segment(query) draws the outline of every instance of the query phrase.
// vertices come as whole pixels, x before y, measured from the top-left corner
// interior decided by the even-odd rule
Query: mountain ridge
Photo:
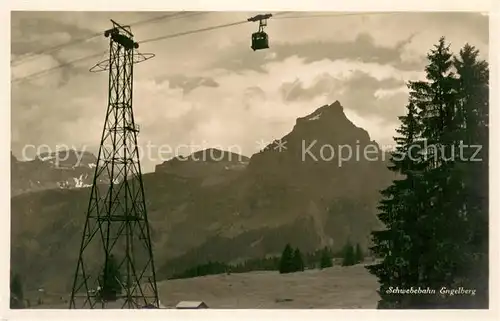
[[[172,160],[159,164],[155,172],[143,175],[147,207],[159,278],[165,278],[175,272],[207,260],[231,261],[249,257],[259,257],[280,252],[286,242],[307,251],[327,245],[335,249],[342,247],[347,240],[359,243],[365,248],[369,245],[369,232],[380,225],[376,217],[376,209],[381,189],[390,183],[392,176],[383,160],[372,161],[349,159],[339,166],[338,160],[303,158],[302,140],[318,140],[311,152],[319,156],[321,146],[332,145],[366,146],[372,142],[367,132],[355,126],[345,115],[339,102],[321,107],[309,115],[299,118],[289,133],[243,162],[228,162],[227,152],[221,151],[222,161],[215,162],[179,161],[180,167],[170,167]],[[29,276],[29,284],[49,286],[62,291],[68,291],[78,251],[88,198],[89,188],[68,190],[50,190],[14,197],[12,201],[12,266]],[[239,168],[225,169],[228,163],[243,165]],[[286,141],[285,148],[277,148],[280,141]]]

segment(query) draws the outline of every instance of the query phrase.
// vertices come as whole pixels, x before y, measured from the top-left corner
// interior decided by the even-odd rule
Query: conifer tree
[[[11,308],[17,309],[22,308],[24,308],[24,295],[23,286],[22,282],[21,277],[18,273],[14,273],[10,281],[10,286],[11,298],[10,302]]]
[[[401,175],[402,179],[395,180],[391,186],[382,192],[383,199],[380,203],[379,219],[386,225],[386,230],[373,232],[375,246],[371,250],[383,259],[382,263],[367,268],[378,277],[381,285],[379,292],[382,299],[379,303],[380,308],[403,308],[408,306],[419,307],[428,305],[424,296],[414,296],[387,294],[387,290],[391,287],[429,286],[435,288],[450,281],[446,272],[450,266],[450,258],[457,255],[448,241],[442,242],[439,238],[441,234],[447,237],[451,230],[446,224],[446,213],[454,212],[452,208],[445,208],[449,203],[442,201],[451,195],[445,195],[444,190],[449,191],[449,167],[443,166],[444,156],[449,149],[450,136],[446,134],[452,129],[455,106],[455,89],[456,79],[451,71],[452,55],[443,37],[427,56],[429,62],[426,68],[426,80],[409,82],[410,98],[406,117],[400,118],[402,124],[398,132],[401,136],[395,139],[398,148],[391,158],[392,165],[390,169]]]
[[[304,271],[304,263],[301,252],[300,251],[298,248],[296,248],[293,254],[293,272]]]
[[[466,250],[469,236],[467,231],[473,228],[467,218],[467,203],[465,181],[469,166],[468,162],[461,164],[457,147],[463,139],[464,133],[464,126],[471,113],[461,107],[461,97],[470,95],[471,91],[462,87],[460,78],[452,69],[456,63],[442,37],[439,43],[429,56],[429,64],[426,69],[427,75],[427,81],[413,83],[411,96],[416,98],[425,129],[422,134],[429,142],[441,148],[435,150],[436,154],[432,166],[426,168],[423,175],[426,186],[427,196],[418,195],[419,199],[424,200],[425,204],[424,214],[420,216],[421,224],[420,229],[421,235],[425,235],[422,261],[419,266],[421,273],[420,283],[431,288],[452,287],[456,285],[458,274],[467,260]],[[434,297],[425,304],[430,307],[450,307],[457,301],[457,297],[442,299]],[[433,123],[428,119],[439,119]],[[435,110],[440,110],[436,115]]]
[[[356,261],[354,248],[350,242],[347,242],[343,250],[343,257],[342,266],[350,266],[356,264]]]
[[[279,272],[282,273],[289,273],[293,271],[293,252],[292,248],[290,244],[286,244],[281,257],[279,267]]]
[[[111,254],[108,258],[107,263],[102,274],[101,289],[99,294],[102,300],[107,301],[115,301],[122,291],[122,278],[117,260],[115,256]]]
[[[408,288],[413,287],[433,288],[452,287],[468,283],[467,267],[471,268],[474,262],[483,262],[486,271],[487,266],[477,253],[487,253],[487,222],[487,213],[485,205],[480,211],[474,204],[485,204],[484,197],[468,198],[469,190],[475,184],[467,184],[479,173],[485,173],[485,164],[475,165],[476,171],[471,170],[471,163],[457,160],[458,145],[464,140],[471,141],[480,136],[468,132],[477,124],[476,133],[482,133],[483,141],[487,140],[487,96],[487,64],[476,60],[477,54],[473,47],[467,46],[460,52],[460,58],[454,58],[442,37],[428,56],[428,64],[426,68],[426,80],[409,82],[410,96],[406,117],[401,117],[400,137],[395,138],[397,145],[396,151],[392,153],[390,169],[400,175],[401,179],[395,180],[392,185],[382,192],[379,219],[385,224],[386,230],[372,232],[374,245],[371,249],[376,256],[384,259],[381,263],[369,266],[368,270],[379,278],[381,299],[378,308],[429,308],[458,307],[457,302],[463,303],[459,296],[444,298],[434,296],[398,295],[386,293],[390,287]],[[484,184],[475,191],[485,192]],[[414,154],[412,150],[422,150]],[[456,74],[451,70],[454,65]],[[481,275],[476,269],[475,275]]]
[[[364,257],[364,256],[363,252],[359,243],[357,243],[355,249],[354,254],[355,252],[355,262],[357,263],[361,263],[363,261]]]
[[[418,186],[420,169],[424,166],[419,162],[420,156],[418,152],[420,128],[419,119],[415,105],[410,102],[407,107],[407,115],[399,117],[402,126],[396,131],[400,136],[394,138],[397,145],[395,151],[391,153],[391,165],[389,169],[401,175],[401,179],[394,180],[392,185],[382,192],[383,197],[379,206],[380,213],[378,217],[387,226],[385,230],[372,232],[374,244],[371,250],[377,257],[384,258],[381,263],[373,265],[367,267],[370,272],[379,278],[380,286],[379,294],[382,299],[379,303],[379,308],[395,308],[401,305],[402,298],[397,295],[387,295],[387,290],[391,287],[403,287],[407,284],[403,278],[410,282],[415,280],[415,274],[411,272],[410,260],[412,260],[411,253],[404,253],[404,249],[409,246],[409,239],[408,230],[403,223],[410,223],[409,216],[418,210],[418,201],[410,196]],[[402,221],[406,215],[406,222]],[[405,275],[401,272],[406,269]],[[412,222],[416,221],[414,216]],[[418,229],[414,224],[413,228]]]
[[[320,268],[322,269],[326,268],[331,267],[333,266],[332,257],[330,252],[328,248],[326,247],[324,247],[321,253],[320,264]]]
[[[457,139],[463,141],[464,148],[460,160],[455,169],[455,175],[463,178],[460,198],[463,206],[462,211],[465,215],[468,229],[461,231],[465,238],[465,245],[462,249],[462,261],[456,272],[458,285],[477,289],[477,295],[466,300],[458,300],[457,306],[480,308],[488,308],[488,246],[488,213],[488,173],[488,145],[489,141],[488,132],[489,104],[489,68],[487,63],[479,58],[479,51],[467,43],[460,51],[458,56],[454,58],[454,65],[457,71],[458,79],[458,101],[457,112],[460,116],[458,126]]]

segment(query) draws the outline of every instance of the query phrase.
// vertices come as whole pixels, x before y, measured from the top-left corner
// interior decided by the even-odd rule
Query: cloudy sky
[[[357,126],[364,127],[380,145],[390,145],[398,122],[397,117],[403,113],[407,98],[405,82],[422,78],[426,52],[444,35],[455,52],[467,42],[479,48],[486,60],[488,49],[488,18],[478,13],[426,13],[348,14],[321,12],[280,14],[270,19],[266,31],[270,37],[270,49],[254,52],[250,48],[250,36],[257,28],[257,23],[246,23],[142,44],[138,51],[157,55],[153,59],[135,66],[134,73],[134,105],[135,119],[141,127],[139,138],[142,149],[150,155],[142,159],[144,170],[151,171],[155,165],[171,157],[168,153],[159,153],[158,148],[164,144],[185,154],[188,145],[195,149],[214,147],[225,149],[239,146],[242,153],[249,156],[257,151],[257,141],[268,141],[282,137],[292,129],[296,118],[304,116],[321,106],[339,100],[344,107],[347,115]],[[28,145],[25,156],[33,158],[35,149],[47,146],[54,150],[58,145],[97,151],[105,115],[108,79],[106,73],[91,73],[87,70],[98,61],[106,58],[105,54],[75,63],[32,78],[23,77],[84,57],[105,51],[109,45],[103,35],[51,51],[45,49],[81,39],[110,28],[110,19],[126,24],[167,16],[167,12],[128,12],[120,13],[98,12],[13,12],[11,22],[12,79],[18,79],[12,83],[12,151],[19,158],[23,158],[23,148]],[[242,21],[257,13],[204,12],[178,15],[131,26],[137,41]]]

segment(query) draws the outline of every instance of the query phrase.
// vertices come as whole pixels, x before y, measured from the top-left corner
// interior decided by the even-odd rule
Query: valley
[[[327,246],[336,252],[348,241],[360,244],[365,252],[370,244],[370,231],[382,227],[376,216],[380,190],[391,182],[393,175],[387,168],[384,153],[362,128],[356,127],[344,114],[342,105],[338,101],[319,108],[311,114],[297,119],[295,127],[280,140],[286,142],[287,149],[279,150],[277,140],[249,158],[223,151],[212,150],[200,151],[181,161],[175,158],[158,165],[155,172],[143,174],[143,179],[155,261],[157,280],[161,281],[188,268],[210,261],[231,262],[280,254],[286,244],[290,243],[305,253]],[[11,201],[11,268],[23,275],[28,289],[43,288],[50,292],[63,293],[70,291],[89,199],[90,187],[75,188],[55,188],[25,192],[14,196]],[[373,161],[362,158],[349,159],[339,166],[337,159],[303,158],[303,142],[318,142],[309,152],[320,156],[322,146],[373,147],[379,157]],[[13,186],[25,186],[22,176],[16,173],[17,165],[12,168]],[[88,248],[97,256],[98,248]],[[45,168],[37,173],[54,170]],[[103,181],[99,188],[107,188]]]

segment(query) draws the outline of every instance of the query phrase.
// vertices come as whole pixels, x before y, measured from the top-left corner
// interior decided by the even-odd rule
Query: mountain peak
[[[348,119],[340,102],[338,100],[329,105],[323,105],[310,114],[303,117],[297,118],[296,123],[291,133],[283,138],[290,138],[290,135],[302,138],[322,139],[323,138],[327,140],[338,138],[342,141],[342,137],[346,138],[350,141],[354,137],[360,141],[366,143],[370,142],[369,134],[363,129],[356,126],[353,122]]]
[[[333,167],[340,167],[339,163],[340,159],[339,155],[341,147],[345,149],[349,146],[351,151],[363,148],[372,143],[367,131],[358,127],[348,119],[344,112],[344,108],[338,100],[331,104],[322,106],[308,115],[298,118],[291,132],[267,146],[264,150],[252,156],[248,169],[254,173],[265,172],[269,176],[274,172],[284,173],[289,170],[286,174],[293,172],[294,177],[298,177],[301,169],[304,176],[311,176],[316,169],[319,175],[324,175],[324,170],[321,166],[330,167],[332,172],[338,170]],[[350,162],[354,167],[361,167],[368,162],[363,159],[358,161],[358,157],[350,158],[341,161],[344,163]],[[331,151],[330,155],[325,151]]]
[[[329,120],[335,118],[342,118],[347,119],[344,113],[343,107],[338,100],[333,103],[329,105],[325,105],[317,109],[312,113],[308,115],[297,119],[297,123],[304,121],[313,121],[327,118]]]

